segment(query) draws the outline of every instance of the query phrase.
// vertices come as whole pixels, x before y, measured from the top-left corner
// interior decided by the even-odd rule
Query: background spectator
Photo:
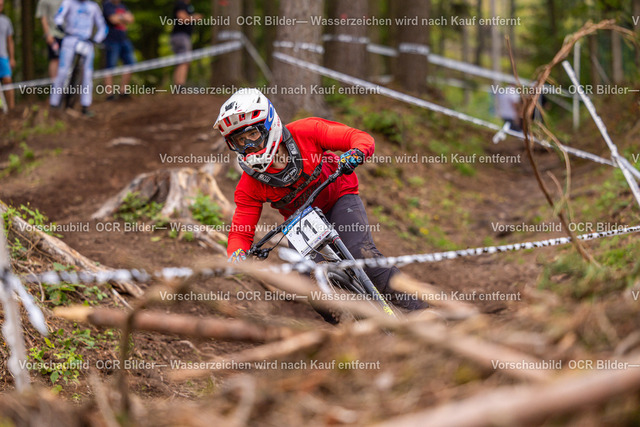
[[[134,17],[125,5],[121,0],[106,0],[103,7],[104,15],[109,31],[105,40],[106,54],[106,68],[108,69],[116,67],[119,58],[126,65],[131,65],[135,63],[134,50],[133,46],[127,35],[127,26],[134,22]],[[106,86],[107,100],[112,100],[115,96],[112,90],[113,80],[113,76],[105,76],[105,82]],[[125,88],[129,85],[131,78],[131,73],[122,74],[122,83],[123,91],[119,92],[125,97],[129,96],[128,95]]]
[[[8,84],[12,82],[12,70],[15,66],[14,46],[13,35],[13,27],[11,22],[7,16],[2,13],[4,6],[4,0],[0,0],[0,77],[3,84]],[[7,94],[7,101],[9,109],[14,108],[14,94],[12,90],[6,92]]]
[[[50,96],[50,105],[54,108],[60,107],[65,78],[70,73],[75,53],[76,44],[81,40],[90,40],[95,43],[101,43],[105,38],[108,30],[101,9],[95,2],[86,0],[63,0],[61,7],[55,17],[55,24],[64,28],[65,35],[61,47],[58,73],[53,83],[52,92]],[[90,43],[88,53],[84,62],[84,66],[80,99],[83,114],[87,116],[93,116],[93,112],[88,109],[92,102],[93,80],[92,82],[94,52],[93,43]]]
[[[496,94],[496,114],[506,123],[510,123],[510,129],[514,131],[522,131],[521,116],[521,98],[514,85],[510,85],[503,91]]]
[[[190,0],[178,0],[175,4],[173,12],[176,21],[173,28],[170,40],[172,49],[175,54],[190,52],[192,49],[191,37],[193,29],[192,20],[202,19],[202,14],[194,14],[194,8]],[[189,63],[185,62],[176,66],[173,77],[174,84],[182,86],[186,83],[188,72]]]
[[[54,22],[54,18],[61,5],[62,0],[39,0],[36,11],[36,18],[40,19],[43,29],[45,39],[47,44],[49,64],[48,69],[49,75],[52,79],[56,77],[59,61],[59,53],[61,44],[64,34],[56,26]]]

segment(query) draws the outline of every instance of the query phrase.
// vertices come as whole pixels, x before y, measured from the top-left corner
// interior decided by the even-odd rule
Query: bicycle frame
[[[300,254],[312,260],[319,254],[328,262],[332,263],[347,260],[355,260],[335,229],[331,225],[319,208],[312,208],[311,205],[319,193],[338,178],[344,171],[341,166],[335,173],[330,176],[312,193],[304,204],[285,222],[271,231],[248,251],[248,255],[252,255],[264,260],[275,246],[263,250],[262,246],[276,235],[281,232],[288,237],[289,241]],[[347,274],[365,288],[360,290],[352,286],[351,292],[365,292],[381,305],[385,313],[395,317],[395,314],[387,302],[373,284],[362,268],[356,267],[345,268]]]

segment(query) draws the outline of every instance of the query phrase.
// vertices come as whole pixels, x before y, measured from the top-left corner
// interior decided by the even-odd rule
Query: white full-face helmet
[[[222,106],[218,117],[214,125],[222,134],[229,148],[238,153],[239,160],[258,172],[264,172],[272,163],[275,155],[282,140],[283,127],[281,121],[269,99],[258,90],[253,88],[237,90]]]

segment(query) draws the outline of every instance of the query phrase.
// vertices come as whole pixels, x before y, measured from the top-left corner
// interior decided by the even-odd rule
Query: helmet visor
[[[259,126],[249,126],[238,130],[227,137],[227,141],[233,150],[243,154],[248,151],[259,151],[264,143],[266,130],[263,131],[264,126],[257,125]]]

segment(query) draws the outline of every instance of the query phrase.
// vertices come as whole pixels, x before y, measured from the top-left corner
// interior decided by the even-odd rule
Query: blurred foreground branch
[[[625,369],[605,370],[597,370],[593,373],[579,375],[567,374],[548,384],[527,386],[501,387],[480,393],[464,400],[446,404],[421,412],[391,419],[379,425],[381,427],[396,427],[428,425],[432,427],[443,426],[468,426],[522,425],[541,422],[552,415],[559,415],[605,402],[611,398],[640,390],[640,370],[636,367],[629,367]],[[628,363],[637,365],[640,361],[640,355],[636,354]]]
[[[267,342],[281,339],[293,335],[293,331],[287,328],[279,327],[266,327],[239,320],[231,319],[197,318],[193,316],[145,311],[136,314],[131,327],[135,330],[139,330],[201,338],[211,338],[221,340],[255,342]],[[59,317],[78,322],[90,323],[96,326],[111,328],[124,328],[129,313],[115,309],[98,309],[79,305],[71,307],[59,307],[54,310],[54,314]]]

